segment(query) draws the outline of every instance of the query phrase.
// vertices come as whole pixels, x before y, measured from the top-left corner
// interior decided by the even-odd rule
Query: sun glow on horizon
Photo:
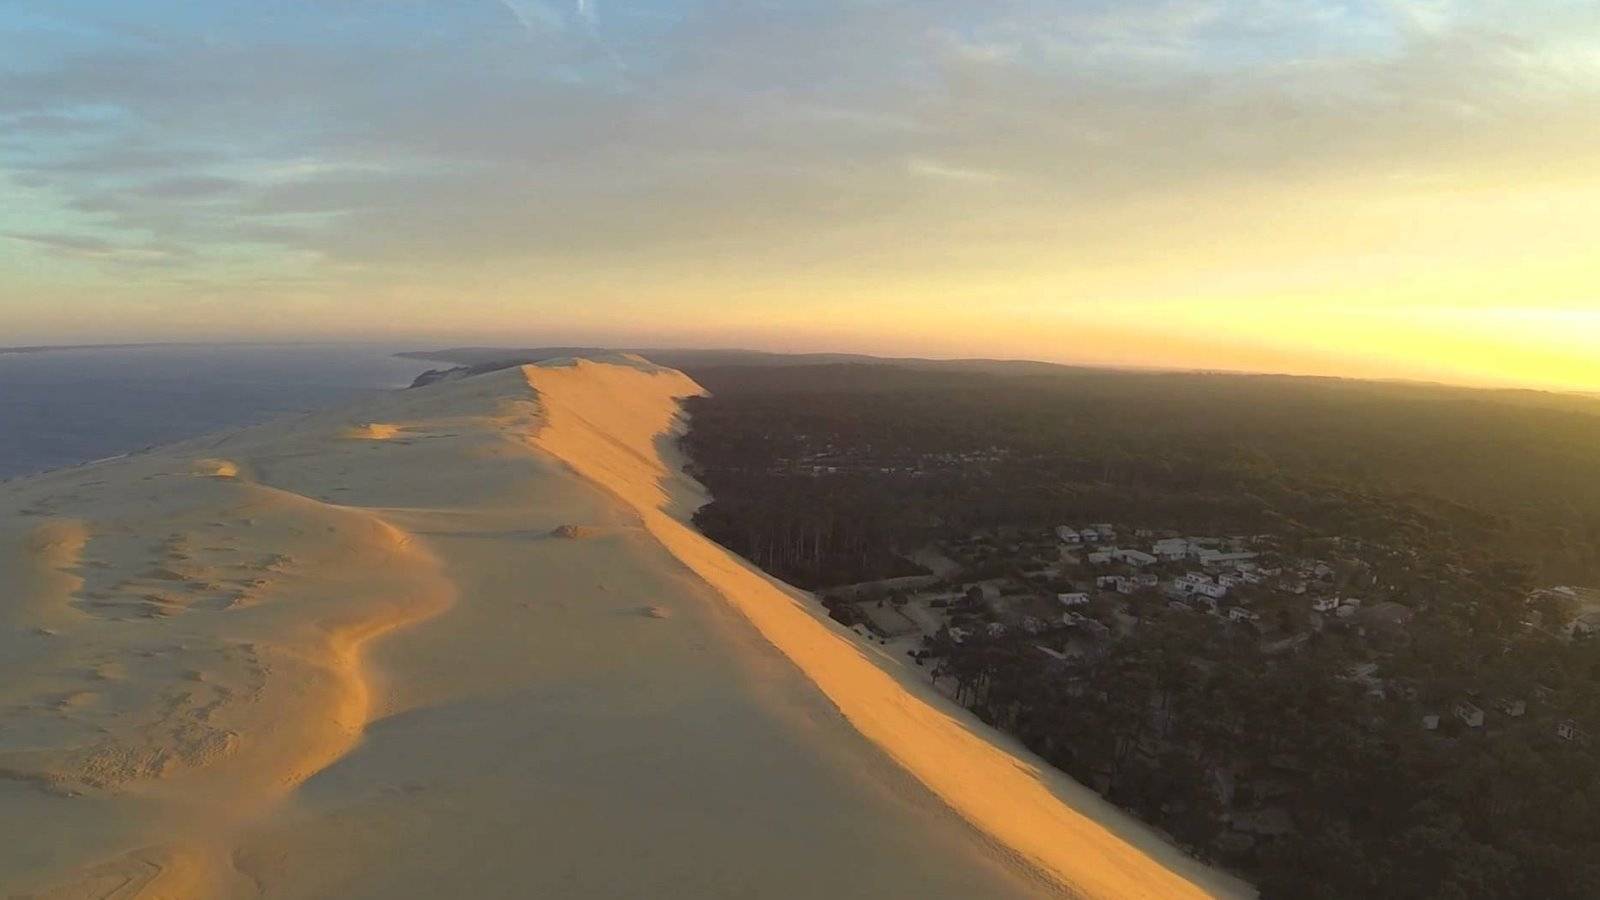
[[[267,338],[381,338],[419,342],[665,344],[1040,359],[1105,365],[1268,371],[1600,392],[1600,7],[1539,0],[1512,9],[1488,2],[1322,4],[1070,0],[732,6],[689,0],[551,8],[532,3],[364,4],[334,14],[321,4],[158,6],[137,13],[109,0],[60,6],[27,0],[0,18],[0,343]]]

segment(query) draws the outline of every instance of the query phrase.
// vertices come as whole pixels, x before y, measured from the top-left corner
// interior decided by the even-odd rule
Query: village
[[[1397,586],[1385,581],[1372,561],[1406,556],[1409,551],[1334,538],[1314,557],[1294,553],[1275,536],[1188,536],[1100,524],[1061,525],[1049,530],[1000,529],[936,543],[912,555],[930,573],[853,585],[826,591],[825,603],[862,636],[919,665],[932,683],[944,690],[930,647],[941,639],[959,645],[975,638],[1027,637],[1045,665],[1092,661],[1118,639],[1135,637],[1144,625],[1167,616],[1198,616],[1250,638],[1268,656],[1290,653],[1317,634],[1337,634],[1351,653],[1345,679],[1372,701],[1406,704],[1418,729],[1455,735],[1493,729],[1508,720],[1522,720],[1536,705],[1548,707],[1555,690],[1534,681],[1524,692],[1500,693],[1469,686],[1455,692],[1388,670],[1397,653],[1411,643],[1413,623],[1421,609],[1400,600]],[[1534,592],[1523,628],[1561,640],[1584,639],[1600,630],[1600,591],[1558,586]],[[1550,732],[1563,741],[1585,741],[1585,731],[1560,709],[1544,709]],[[1553,603],[1569,612],[1553,624],[1548,610]]]

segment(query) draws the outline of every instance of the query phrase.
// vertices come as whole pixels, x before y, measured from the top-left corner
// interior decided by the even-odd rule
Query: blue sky
[[[1600,133],[1600,5],[1556,0],[1510,3],[1463,0],[1061,0],[782,2],[383,0],[230,3],[3,0],[0,4],[0,278],[0,317],[19,340],[350,334],[437,336],[671,334],[689,340],[1024,352],[1009,335],[1062,323],[1116,320],[1124,332],[1166,310],[1178,319],[1251,306],[1448,311],[1530,305],[1568,317],[1600,310],[1572,230],[1593,223],[1571,204],[1590,197]],[[948,329],[892,329],[910,309]],[[1223,334],[1226,355],[1262,337]],[[950,317],[982,313],[993,335]],[[1507,248],[1492,267],[1482,248]]]

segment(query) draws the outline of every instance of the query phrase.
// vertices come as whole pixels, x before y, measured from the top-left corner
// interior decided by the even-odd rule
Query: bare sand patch
[[[369,399],[356,408],[219,436],[93,466],[0,484],[0,846],[0,885],[22,895],[235,898],[507,896],[1022,897],[1228,894],[1236,885],[1212,876],[936,696],[920,693],[798,600],[662,511],[686,512],[700,494],[663,454],[692,381],[635,359],[502,372]],[[392,453],[379,443],[405,433],[429,435]],[[350,422],[411,424],[372,429],[353,441]]]

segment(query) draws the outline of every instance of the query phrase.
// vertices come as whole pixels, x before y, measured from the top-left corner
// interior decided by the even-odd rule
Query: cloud
[[[59,256],[132,266],[165,266],[178,262],[185,253],[174,246],[149,243],[134,245],[125,245],[92,236],[68,233],[18,232],[0,233],[0,237],[37,247]]]
[[[907,161],[907,171],[916,176],[936,180],[969,184],[992,184],[1005,180],[1006,176],[1000,173],[958,166],[936,160],[923,158],[913,158]]]
[[[111,255],[116,248],[167,247],[170,265],[203,268],[247,245],[263,267],[300,259],[335,286],[352,271],[406,285],[491,267],[600,271],[657,265],[724,272],[737,265],[750,284],[794,270],[921,272],[958,263],[975,271],[1108,268],[1217,233],[1240,232],[1242,255],[1313,223],[1299,197],[1328,197],[1324,220],[1431,185],[1494,184],[1584,157],[1600,133],[1600,18],[1574,4],[1535,0],[1515,14],[1486,3],[1292,0],[941,0],[751,4],[730,0],[606,6],[603,41],[594,0],[559,8],[530,0],[454,4],[312,3],[265,14],[247,4],[221,4],[207,16],[175,6],[144,23],[124,10],[33,4],[63,26],[0,39],[28,43],[28,64],[0,64],[0,172],[55,204],[53,221],[112,242],[99,249],[33,241],[41,252]]]

